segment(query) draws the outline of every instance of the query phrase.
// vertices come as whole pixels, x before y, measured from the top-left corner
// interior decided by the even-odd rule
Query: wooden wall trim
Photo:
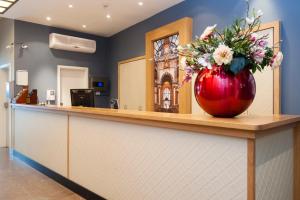
[[[70,116],[68,113],[67,118],[67,177],[70,178]]]
[[[247,146],[248,151],[247,154],[247,200],[255,200],[255,167],[256,169],[255,162],[255,139],[248,139]]]
[[[182,45],[186,44],[192,41],[192,34],[193,22],[192,18],[186,17],[147,33],[146,36],[146,61],[147,65],[146,74],[146,100],[147,98],[146,107],[146,111],[154,111],[154,72],[153,65],[154,67],[153,58],[153,42],[162,38],[179,33],[179,44]],[[191,93],[192,95],[191,87],[191,83],[185,85],[179,89],[179,113],[191,113]],[[179,79],[180,83],[183,79],[184,73],[182,70],[179,70]]]
[[[300,200],[300,122],[294,129],[294,189],[294,200]]]
[[[141,60],[146,58],[145,54],[144,56],[141,56],[128,59],[124,60],[118,62],[118,65],[124,64],[136,61]]]

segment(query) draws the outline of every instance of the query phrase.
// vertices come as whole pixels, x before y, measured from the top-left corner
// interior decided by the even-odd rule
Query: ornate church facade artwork
[[[154,71],[155,69],[154,76],[154,110],[158,112],[162,112],[177,113],[179,112],[178,93],[179,81],[179,55],[177,49],[179,42],[179,35],[175,34],[156,41],[154,43]]]

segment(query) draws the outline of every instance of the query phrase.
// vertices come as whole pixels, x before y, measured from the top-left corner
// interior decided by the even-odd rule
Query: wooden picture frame
[[[179,34],[179,45],[187,44],[187,43],[191,42],[192,38],[192,29],[193,25],[192,18],[186,17],[169,24],[149,32],[146,35],[146,111],[154,111],[154,58],[153,60],[154,54],[154,41],[167,37],[172,35]],[[178,99],[179,107],[179,113],[191,113],[191,84],[186,84],[179,89]],[[179,82],[183,80],[184,73],[183,71],[179,70]]]
[[[273,114],[281,114],[281,67],[278,67],[273,70]],[[280,38],[281,38],[280,31],[280,21],[274,21],[272,22],[260,24],[262,25],[259,27],[259,31],[261,31],[269,29],[273,29],[273,45],[278,45],[279,47],[274,49],[276,55],[280,50]]]

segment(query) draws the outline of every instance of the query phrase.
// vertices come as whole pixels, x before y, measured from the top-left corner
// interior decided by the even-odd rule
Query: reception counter
[[[48,106],[14,105],[14,149],[24,155],[66,178],[109,200],[204,200],[208,199],[267,200],[273,199],[286,200],[299,200],[300,176],[299,172],[300,164],[300,117],[283,115],[269,116],[244,116],[231,119],[223,119],[204,116],[147,112],[138,111]]]

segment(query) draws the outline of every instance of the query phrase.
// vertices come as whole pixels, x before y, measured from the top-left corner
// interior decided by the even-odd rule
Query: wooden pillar
[[[300,124],[298,124],[294,129],[294,200],[300,200]]]
[[[248,139],[248,145],[247,143],[248,148],[247,157],[247,200],[255,200],[255,163],[255,139]]]

